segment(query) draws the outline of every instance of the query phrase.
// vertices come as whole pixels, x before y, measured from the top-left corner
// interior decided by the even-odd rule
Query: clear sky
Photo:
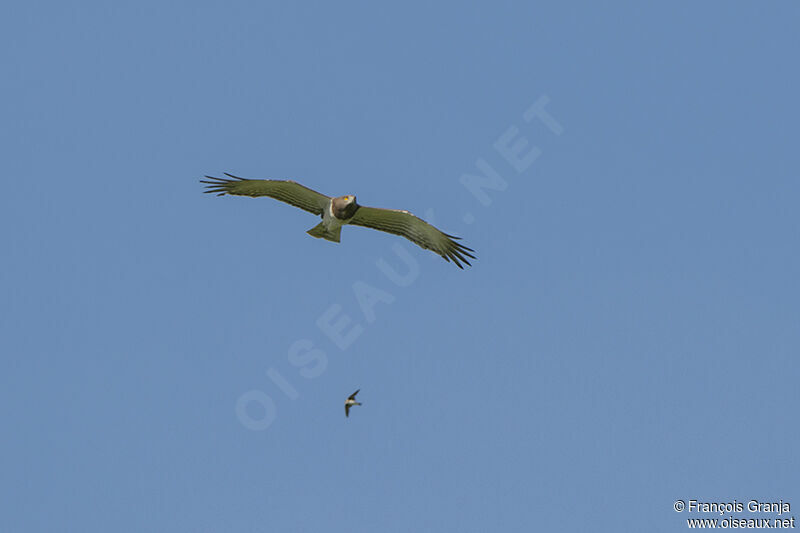
[[[800,518],[799,397],[800,309],[799,7],[796,2],[531,3],[412,2],[377,7],[374,2],[11,2],[0,8],[0,151],[5,185],[0,204],[3,256],[0,272],[0,530],[12,532],[383,531],[684,531],[689,513],[675,513],[674,501],[789,501]],[[204,196],[199,178],[226,172],[260,178],[291,178],[328,195],[356,194],[362,205],[409,209],[476,249],[477,261],[463,271],[401,238],[347,226],[338,245],[306,236],[317,218],[271,199]],[[357,388],[363,405],[344,418],[343,401]]]

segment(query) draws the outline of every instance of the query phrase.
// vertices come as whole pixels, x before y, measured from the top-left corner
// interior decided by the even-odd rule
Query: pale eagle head
[[[335,218],[342,220],[346,220],[352,218],[359,207],[356,201],[356,195],[346,195],[338,197],[332,199],[332,212]]]

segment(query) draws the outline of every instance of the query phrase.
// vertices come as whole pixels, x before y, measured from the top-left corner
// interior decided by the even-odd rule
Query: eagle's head
[[[341,219],[343,220],[351,218],[355,213],[358,208],[355,195],[347,195],[338,197],[332,199],[332,208],[333,214],[337,219]]]

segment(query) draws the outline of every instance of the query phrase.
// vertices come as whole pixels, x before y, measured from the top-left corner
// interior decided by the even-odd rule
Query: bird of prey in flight
[[[349,417],[349,410],[351,406],[358,405],[362,405],[361,403],[356,401],[355,398],[358,393],[360,389],[356,390],[353,394],[349,396],[345,402],[345,409],[346,417]]]
[[[366,227],[402,236],[421,247],[432,251],[462,269],[462,264],[471,265],[467,258],[475,259],[471,249],[456,242],[459,238],[446,234],[407,211],[360,206],[353,194],[332,198],[290,180],[268,180],[240,178],[226,173],[227,178],[218,178],[206,176],[207,180],[200,180],[206,184],[206,193],[216,193],[219,197],[226,194],[255,197],[267,196],[300,208],[321,217],[323,221],[306,232],[312,236],[328,240],[336,243],[340,242],[341,226],[348,224]]]

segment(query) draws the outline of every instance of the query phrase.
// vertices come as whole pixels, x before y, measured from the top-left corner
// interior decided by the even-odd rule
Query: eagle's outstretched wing
[[[471,252],[475,251],[456,242],[459,238],[446,234],[407,211],[376,208],[360,206],[351,220],[349,220],[349,224],[367,227],[402,236],[406,238],[423,248],[431,250],[448,261],[452,260],[458,267],[463,269],[461,263],[471,265],[467,258],[475,259]]]
[[[317,215],[321,215],[331,198],[293,181],[287,180],[265,180],[241,178],[225,173],[230,179],[206,176],[207,180],[200,180],[207,185],[205,193],[215,193],[220,196],[226,194],[248,196],[252,197],[267,196],[300,208]]]

